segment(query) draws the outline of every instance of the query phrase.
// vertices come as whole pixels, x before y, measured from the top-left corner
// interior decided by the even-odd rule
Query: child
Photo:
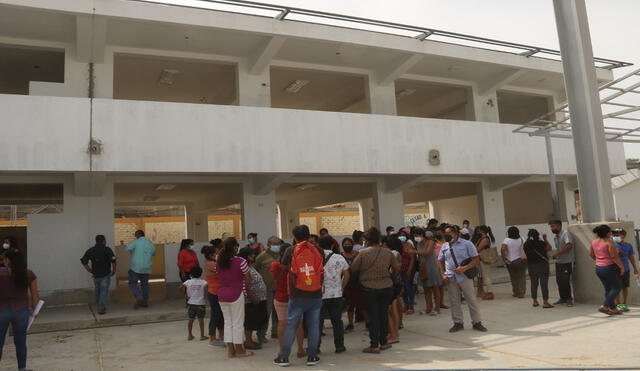
[[[632,245],[626,242],[625,243],[626,233],[625,229],[615,229],[613,232],[613,239],[618,251],[618,253],[625,269],[622,279],[623,283],[623,289],[617,299],[617,309],[623,312],[628,312],[629,310],[627,306],[628,293],[630,284],[630,268],[629,261],[633,267],[634,275],[638,276],[638,270]]]
[[[188,324],[188,341],[195,339],[192,333],[193,323],[197,316],[201,335],[200,340],[206,340],[209,338],[204,335],[204,320],[206,309],[205,294],[207,291],[207,282],[201,278],[202,272],[202,268],[198,267],[193,267],[190,272],[191,278],[183,283],[180,290],[187,299],[188,309],[188,315],[189,319]]]

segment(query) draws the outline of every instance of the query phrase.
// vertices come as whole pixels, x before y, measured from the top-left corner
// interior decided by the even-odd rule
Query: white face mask
[[[406,236],[399,236],[398,239],[402,242],[406,242],[407,238]]]
[[[9,249],[10,248],[10,244],[6,243],[5,243],[1,246],[5,249]]]
[[[420,242],[424,239],[421,237],[416,237],[414,238],[416,242]]]

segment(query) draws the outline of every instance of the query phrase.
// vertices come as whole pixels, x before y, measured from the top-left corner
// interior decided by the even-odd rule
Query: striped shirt
[[[221,268],[218,261],[217,270],[219,280],[218,295],[219,302],[235,302],[243,292],[244,288],[244,277],[249,268],[245,259],[235,256],[234,256],[228,269]]]

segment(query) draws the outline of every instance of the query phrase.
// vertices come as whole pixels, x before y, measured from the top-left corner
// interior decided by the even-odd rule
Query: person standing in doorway
[[[156,249],[153,243],[146,238],[143,230],[137,230],[134,235],[136,239],[125,246],[125,250],[131,253],[130,261],[130,265],[128,273],[128,282],[131,290],[136,300],[134,309],[147,308],[149,299],[149,276],[151,272],[153,258],[156,254]],[[139,282],[140,287],[137,286]]]
[[[527,267],[526,262],[526,255],[524,251],[524,240],[520,235],[519,229],[514,226],[508,228],[507,233],[507,237],[503,242],[501,247],[502,257],[510,275],[513,297],[524,298],[526,291],[526,271]]]
[[[461,296],[464,295],[465,301],[468,305],[472,322],[473,329],[482,332],[488,331],[482,324],[479,309],[477,304],[473,281],[473,277],[469,277],[464,273],[473,269],[481,262],[476,248],[471,242],[460,237],[460,230],[458,226],[449,226],[445,228],[445,238],[446,242],[443,247],[438,258],[443,281],[447,285],[451,303],[451,310],[453,325],[448,332],[452,333],[460,331],[464,329],[464,321],[461,303]]]
[[[268,240],[266,250],[261,253],[256,257],[254,267],[257,272],[261,275],[267,290],[267,316],[271,318],[271,338],[276,340],[277,336],[278,316],[274,309],[273,301],[276,289],[276,285],[274,277],[270,270],[272,263],[280,260],[280,249],[283,243],[281,239],[275,236],[271,236]],[[267,321],[257,332],[259,343],[267,343],[266,333],[267,333],[269,321]]]
[[[111,248],[106,245],[106,239],[104,235],[96,235],[95,240],[96,244],[85,252],[83,256],[80,260],[86,270],[93,275],[97,310],[98,314],[103,315],[106,313],[106,309],[109,292],[111,276],[116,275],[116,258]],[[88,265],[91,261],[91,266]]]
[[[555,251],[552,258],[556,259],[556,278],[560,299],[554,305],[565,304],[569,307],[573,307],[573,301],[571,284],[575,261],[575,252],[573,238],[569,232],[562,229],[562,222],[559,220],[552,220],[549,224],[551,231],[555,235],[554,239]]]
[[[617,309],[624,313],[629,311],[627,304],[630,282],[630,262],[633,267],[633,273],[636,277],[638,274],[638,269],[634,252],[633,247],[631,244],[625,241],[626,237],[626,231],[622,228],[613,230],[613,240],[618,250],[618,254],[623,264],[625,272],[622,277],[622,281],[623,287],[621,292],[617,299]]]

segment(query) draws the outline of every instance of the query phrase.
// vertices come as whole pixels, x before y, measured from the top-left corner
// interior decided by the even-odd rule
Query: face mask
[[[192,244],[190,247],[189,245],[189,250],[194,250],[194,246]]]
[[[616,237],[613,237],[613,241],[617,243],[621,243],[622,242],[622,238],[618,236],[614,236]]]
[[[5,249],[9,249],[10,248],[10,244],[6,243],[5,243],[1,246]]]
[[[248,243],[251,244],[255,243],[256,242],[255,239],[251,238],[249,240],[248,238]]]
[[[391,235],[395,233],[396,232],[392,230],[390,231],[389,231],[388,235]]]
[[[449,235],[445,235],[444,238],[446,242],[451,242],[453,239],[453,237]]]
[[[469,224],[468,223],[464,223],[463,226],[463,228],[468,228],[469,226]]]
[[[416,242],[420,242],[424,239],[421,237],[416,237],[414,238]]]
[[[280,247],[281,249],[280,245],[271,245],[270,248],[271,252],[275,253],[279,253],[280,251]]]
[[[349,253],[353,251],[353,246],[351,245],[347,245],[343,246],[343,248],[344,252]]]
[[[405,242],[407,241],[407,237],[405,236],[400,236],[398,237],[400,241],[404,243]]]

